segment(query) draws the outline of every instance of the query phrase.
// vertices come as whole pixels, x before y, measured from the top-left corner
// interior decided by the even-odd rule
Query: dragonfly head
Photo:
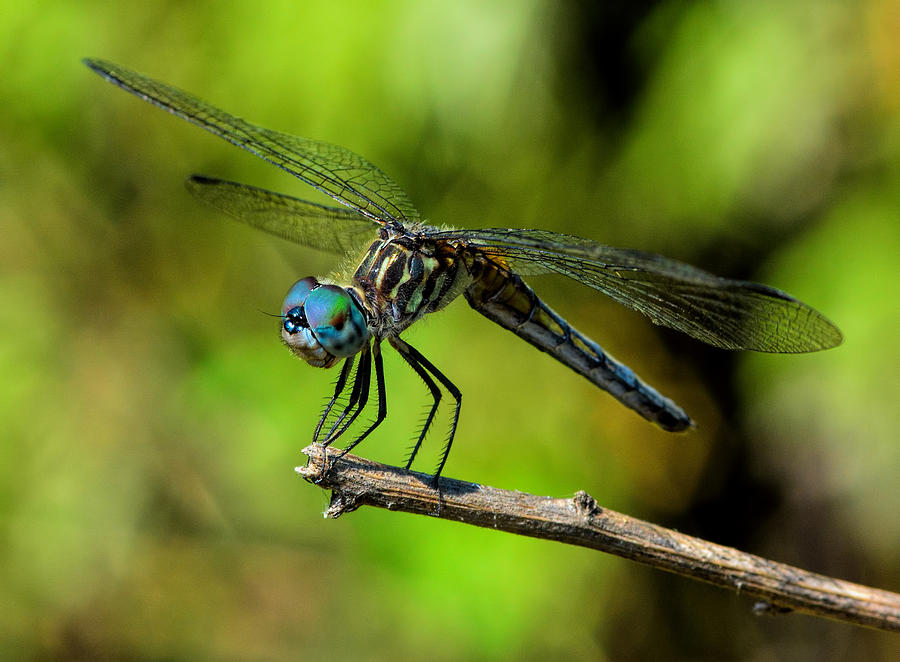
[[[364,313],[348,291],[338,286],[319,283],[314,277],[307,277],[298,281],[289,289],[282,307],[282,339],[294,354],[315,367],[333,367],[340,359],[356,354],[368,340],[369,335]]]

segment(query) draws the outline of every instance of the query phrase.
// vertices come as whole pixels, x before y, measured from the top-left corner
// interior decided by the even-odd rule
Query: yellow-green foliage
[[[276,321],[258,311],[277,313],[284,291],[298,276],[330,273],[340,263],[241,227],[199,205],[183,190],[182,179],[197,171],[321,201],[298,181],[107,84],[80,64],[83,56],[101,57],[152,75],[266,127],[339,143],[371,159],[402,185],[429,221],[460,227],[540,227],[663,253],[733,277],[762,280],[810,302],[844,329],[845,345],[821,355],[735,357],[734,401],[724,413],[708,369],[727,355],[686,342],[668,347],[649,322],[570,282],[534,280],[536,291],[577,326],[686,408],[700,425],[690,436],[671,436],[650,425],[580,378],[459,303],[410,330],[407,338],[459,385],[465,397],[462,418],[445,475],[544,494],[567,495],[586,488],[603,504],[732,542],[719,528],[748,513],[720,511],[701,525],[681,513],[720,488],[737,443],[753,458],[751,474],[778,483],[790,508],[742,541],[752,551],[859,581],[898,585],[898,215],[900,208],[900,41],[890,28],[890,1],[664,2],[643,18],[627,51],[638,93],[614,122],[574,59],[579,22],[556,2],[343,2],[125,3],[0,0],[0,653],[0,657],[112,659],[633,659],[660,642],[705,642],[694,658],[723,659],[738,645],[746,659],[767,659],[778,642],[792,641],[792,659],[818,659],[820,641],[861,660],[889,649],[876,635],[794,620],[752,619],[743,600],[700,587],[685,601],[658,601],[656,573],[590,552],[422,518],[363,510],[335,522],[321,520],[325,496],[292,474],[337,372],[309,369],[280,346]],[[423,386],[394,353],[386,351],[389,419],[358,451],[373,458],[400,464],[429,399]],[[433,469],[450,412],[445,404],[417,468]],[[809,562],[838,540],[851,540],[855,556]],[[693,627],[665,630],[659,614],[678,615]]]

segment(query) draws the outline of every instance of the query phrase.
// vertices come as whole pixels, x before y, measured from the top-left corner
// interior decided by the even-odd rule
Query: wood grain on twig
[[[755,608],[762,613],[795,611],[881,629],[900,631],[900,595],[813,573],[699,539],[600,507],[590,495],[581,491],[571,498],[549,498],[445,478],[440,480],[440,494],[430,486],[432,477],[348,455],[335,462],[339,450],[312,445],[302,451],[310,458],[308,464],[296,471],[308,481],[333,492],[326,516],[333,518],[364,505],[438,517],[479,526],[596,549],[730,589],[760,599]],[[325,472],[326,454],[330,468]]]

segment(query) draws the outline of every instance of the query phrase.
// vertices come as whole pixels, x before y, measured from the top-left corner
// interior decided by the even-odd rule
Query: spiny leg
[[[328,440],[332,440],[337,437],[340,433],[335,434],[335,430],[337,429],[357,403],[361,394],[362,376],[368,368],[366,365],[367,355],[367,348],[364,348],[354,376],[354,381],[350,396],[347,403],[331,425],[324,437]]]
[[[401,356],[420,377],[424,381],[432,396],[433,402],[417,440],[411,452],[405,467],[409,470],[433,421],[442,396],[441,391],[428,372],[416,361],[414,356],[409,352],[410,346],[398,337],[392,337],[388,340]]]
[[[335,386],[334,394],[326,406],[322,415],[316,427],[313,438],[313,443],[317,443],[322,427],[330,414],[336,402],[346,387],[347,380],[354,363],[354,357],[350,356],[345,360]]]
[[[356,439],[337,455],[335,459],[339,459],[352,450],[376,428],[381,424],[385,418],[387,413],[386,400],[386,394],[383,363],[380,345],[380,341],[376,340],[374,344],[372,353],[374,357],[377,390],[378,404],[378,410],[376,418],[368,428]]]
[[[442,453],[441,459],[433,480],[433,486],[437,488],[440,476],[450,451],[457,427],[461,408],[461,393],[457,387],[427,359],[413,347],[396,337],[395,340],[403,344],[403,350],[398,349],[402,355],[405,352],[418,364],[425,369],[445,387],[456,402],[453,419],[447,441]]]
[[[371,374],[371,354],[367,345],[362,350],[358,367],[355,375],[353,389],[347,406],[329,430],[327,437],[322,445],[327,446],[331,444],[349,428],[365,407],[369,395]],[[338,429],[343,420],[354,406],[356,407],[349,419]]]

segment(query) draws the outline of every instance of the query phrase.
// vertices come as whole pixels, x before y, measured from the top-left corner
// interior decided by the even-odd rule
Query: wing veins
[[[350,209],[325,206],[247,185],[195,175],[186,181],[186,187],[198,199],[248,225],[301,245],[342,255],[356,249],[365,241],[371,240],[375,227],[369,219]]]
[[[840,333],[833,324],[812,308],[780,291],[757,283],[722,278],[683,263],[651,253],[610,247],[586,239],[539,230],[474,230],[470,231],[438,231],[431,236],[467,244],[474,251],[509,262],[518,271],[525,274],[558,273],[593,287],[620,303],[649,317],[654,323],[673,328],[711,345],[723,348],[778,352],[797,352],[823,349],[841,343]]]
[[[217,108],[182,90],[110,63],[94,60],[85,60],[88,66],[114,84],[157,106],[198,126],[286,171],[341,203],[382,224],[418,220],[418,214],[402,189],[379,169],[355,153],[337,145],[303,138],[257,126]],[[335,174],[337,170],[359,170],[355,176],[346,179]]]

